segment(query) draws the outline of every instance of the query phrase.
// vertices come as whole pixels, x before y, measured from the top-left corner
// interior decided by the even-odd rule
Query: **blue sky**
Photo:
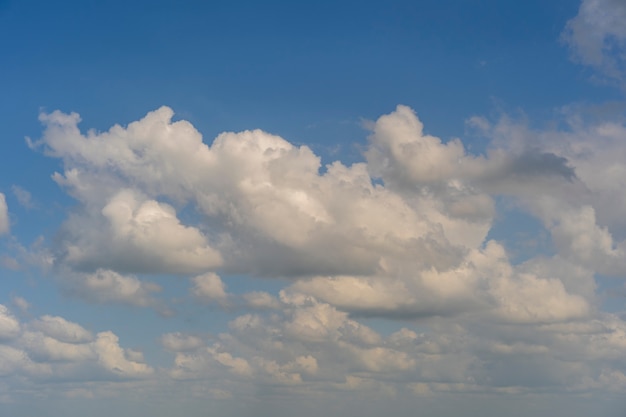
[[[237,416],[375,416],[385,413],[439,417],[454,415],[565,416],[622,415],[626,388],[624,282],[626,275],[626,111],[626,4],[622,0],[345,2],[0,1],[0,391],[0,413],[15,416],[142,415]]]

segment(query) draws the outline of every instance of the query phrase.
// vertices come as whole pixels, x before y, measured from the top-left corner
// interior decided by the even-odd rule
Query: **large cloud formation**
[[[582,315],[591,308],[580,294],[570,294],[558,277],[521,274],[510,265],[503,247],[485,240],[495,217],[494,194],[528,195],[529,186],[535,199],[552,195],[553,185],[574,186],[578,179],[567,159],[552,152],[531,148],[493,149],[483,156],[468,155],[459,139],[447,143],[423,133],[422,123],[410,108],[402,106],[373,122],[366,162],[347,166],[335,161],[321,173],[320,160],[307,146],[296,147],[281,138],[258,130],[220,134],[210,146],[204,144],[199,133],[187,121],[172,122],[173,111],[164,107],[125,128],[118,125],[103,133],[80,134],[78,115],[56,112],[40,117],[47,127],[40,144],[48,155],[62,158],[66,169],[53,178],[82,204],[65,223],[60,234],[61,248],[55,253],[57,265],[73,269],[185,274],[209,272],[218,266],[227,272],[241,272],[294,279],[294,288],[359,314],[407,317],[456,314],[477,309],[503,312],[502,305],[527,317],[517,320],[564,320]],[[563,231],[563,222],[552,229],[564,245],[575,244],[577,235]],[[533,294],[532,306],[512,307],[520,292]],[[185,211],[189,224],[183,224],[176,211]]]
[[[142,278],[147,274],[166,274],[189,278],[188,300],[238,314],[221,334],[172,332],[160,336],[161,345],[174,362],[157,372],[136,352],[120,348],[116,336],[108,331],[94,336],[81,328],[49,315],[23,325],[6,313],[0,328],[9,344],[6,358],[28,357],[22,368],[36,376],[45,363],[48,374],[72,379],[89,373],[103,378],[128,376],[167,385],[173,381],[217,398],[249,396],[251,385],[302,395],[329,391],[423,396],[447,392],[484,393],[593,392],[626,388],[626,365],[620,357],[626,326],[617,313],[602,312],[596,279],[598,275],[624,276],[626,265],[625,181],[626,150],[621,139],[626,129],[621,123],[570,124],[568,129],[537,131],[505,117],[494,122],[474,117],[469,123],[492,142],[484,154],[470,154],[460,139],[444,140],[424,132],[423,124],[412,109],[402,105],[372,123],[363,161],[348,166],[337,160],[322,168],[321,159],[309,148],[259,130],[222,133],[209,145],[188,121],[172,121],[173,111],[165,106],[126,126],[115,126],[105,132],[80,133],[78,115],[55,112],[40,116],[45,128],[42,138],[32,146],[63,162],[63,170],[52,178],[79,203],[62,225],[50,252],[55,272],[69,292],[89,302],[164,308],[154,296],[162,287]],[[529,234],[547,235],[548,250],[522,242],[512,244],[493,238],[504,217],[511,223],[525,216],[535,219]],[[236,274],[278,279],[283,288],[273,293],[253,289],[229,293],[229,278]],[[385,320],[385,332],[366,324],[370,319]],[[17,368],[17,359],[6,359],[7,373]],[[89,372],[80,367],[87,363],[97,364]]]

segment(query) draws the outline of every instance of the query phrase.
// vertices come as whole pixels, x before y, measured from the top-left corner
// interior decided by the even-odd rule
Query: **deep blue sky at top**
[[[7,177],[23,164],[42,167],[25,173],[21,184],[27,187],[56,164],[25,148],[23,136],[39,137],[38,111],[78,111],[83,119],[82,128],[108,129],[113,123],[127,123],[160,106],[169,104],[177,113],[177,117],[188,119],[203,133],[208,143],[220,131],[259,128],[281,135],[294,143],[306,143],[324,157],[339,143],[342,153],[333,157],[349,161],[359,159],[358,152],[348,144],[363,141],[366,134],[359,126],[360,117],[373,119],[392,110],[399,103],[413,107],[425,123],[427,132],[446,138],[463,135],[463,120],[475,114],[486,115],[503,105],[506,110],[520,108],[532,115],[547,116],[558,106],[575,101],[604,101],[617,94],[612,90],[589,84],[585,71],[568,61],[568,52],[558,41],[566,21],[577,13],[578,1],[425,0],[421,1],[262,1],[0,1],[0,114],[2,129],[0,152],[15,155],[0,171],[0,187],[5,189],[17,180]]]

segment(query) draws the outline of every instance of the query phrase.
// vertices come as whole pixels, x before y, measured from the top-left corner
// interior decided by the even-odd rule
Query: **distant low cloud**
[[[0,351],[2,358],[0,362],[0,375],[12,380],[47,381],[122,381],[148,378],[154,374],[154,369],[147,365],[134,350],[121,348],[117,335],[110,331],[99,332],[95,335],[78,324],[57,316],[43,316],[33,320],[20,323],[5,306],[0,305],[0,336],[2,340]]]

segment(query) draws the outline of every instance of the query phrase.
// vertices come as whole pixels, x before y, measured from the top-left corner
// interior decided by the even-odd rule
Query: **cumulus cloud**
[[[223,383],[238,390],[249,381],[288,389],[306,387],[307,392],[326,392],[329,382],[335,389],[366,392],[375,396],[387,393],[398,395],[452,392],[544,392],[547,386],[552,390],[580,390],[582,380],[587,384],[586,390],[607,388],[615,378],[606,377],[612,371],[622,373],[617,353],[624,324],[613,315],[554,322],[539,322],[535,320],[536,306],[530,305],[524,313],[514,312],[514,317],[533,319],[485,326],[483,320],[448,320],[444,318],[423,322],[413,329],[404,327],[386,337],[328,304],[303,294],[292,293],[281,296],[284,309],[271,315],[247,314],[238,317],[230,323],[230,331],[219,335],[216,340],[199,347],[200,341],[194,338],[190,350],[175,343],[173,363],[169,373],[174,379],[199,381],[217,378]],[[528,283],[523,278],[517,289],[504,293],[513,298],[517,292],[526,300],[537,295],[528,292]],[[186,340],[185,335],[164,335],[164,340]],[[560,308],[556,300],[555,312],[543,314],[559,315]],[[543,289],[555,283],[546,280]],[[591,367],[585,365],[590,359],[595,364]]]
[[[139,353],[129,349],[124,349],[119,344],[119,339],[114,333],[107,331],[94,334],[83,327],[62,317],[47,315],[21,323],[13,316],[5,306],[0,305],[0,329],[2,340],[0,347],[0,374],[8,378],[14,378],[22,381],[18,386],[22,385],[25,381],[37,382],[52,381],[115,381],[143,379],[152,376],[155,370],[145,363]]]
[[[18,321],[4,305],[0,305],[0,340],[12,339],[19,333],[20,329],[20,325]]]
[[[103,304],[124,304],[144,307],[153,306],[157,303],[152,294],[161,290],[160,286],[154,283],[143,281],[132,275],[123,275],[111,270],[103,269],[98,269],[94,273],[78,274],[69,274],[63,278],[62,283],[69,292],[88,301]]]
[[[462,246],[479,244],[486,234],[493,211],[491,200],[484,195],[464,197],[467,193],[461,188],[452,210],[457,216],[451,219],[442,202],[428,196],[418,201],[408,201],[395,191],[373,184],[365,164],[344,165],[336,161],[320,174],[320,159],[306,146],[296,147],[280,137],[257,130],[218,135],[210,147],[203,143],[200,134],[186,121],[171,122],[173,112],[165,106],[126,128],[116,126],[104,133],[81,134],[77,126],[80,117],[56,112],[40,117],[47,127],[39,144],[48,155],[63,159],[66,169],[53,178],[81,203],[81,209],[69,218],[61,232],[64,251],[58,255],[59,261],[80,268],[108,267],[121,271],[166,271],[183,274],[219,266],[223,257],[226,270],[272,275],[295,275],[333,272],[372,273],[387,255],[408,258],[414,250],[423,253],[424,263],[448,264],[454,260]],[[164,198],[182,204],[190,204],[206,218],[203,226],[182,226],[171,206],[159,201]],[[220,253],[210,245],[209,241],[217,243]],[[465,215],[478,219],[467,221],[463,219]]]
[[[626,148],[622,139],[626,129],[622,123],[610,121],[583,122],[578,115],[566,111],[562,121],[567,128],[560,130],[532,130],[523,122],[502,118],[485,133],[497,142],[511,138],[515,142],[522,142],[540,146],[548,152],[566,160],[568,165],[575,170],[577,180],[541,191],[535,187],[532,192],[519,188],[512,188],[508,195],[514,198],[522,208],[538,218],[550,232],[555,249],[573,263],[605,275],[621,275],[625,271],[624,256],[626,233],[626,222],[621,214],[626,208],[624,193],[626,186],[624,181]]]
[[[221,255],[210,246],[203,234],[196,228],[182,225],[177,217],[174,209],[170,205],[151,200],[143,200],[132,190],[122,190],[108,201],[101,210],[100,216],[93,218],[78,216],[72,218],[65,225],[63,232],[66,237],[64,251],[61,255],[64,262],[80,269],[92,269],[96,267],[105,267],[128,271],[161,273],[188,273],[216,266],[221,263]],[[90,229],[82,228],[91,223],[94,227]]]
[[[591,307],[584,295],[568,292],[559,276],[529,273],[524,265],[512,266],[503,247],[494,241],[489,241],[483,249],[470,251],[461,266],[445,271],[429,270],[415,271],[409,276],[384,277],[380,276],[364,277],[319,277],[296,282],[289,289],[311,295],[355,315],[411,319],[423,317],[452,315],[462,312],[475,312],[498,321],[519,322],[542,322],[563,321],[586,317],[590,312]]]
[[[160,344],[174,359],[166,375],[156,374],[138,352],[121,348],[114,334],[98,333],[72,341],[57,318],[41,318],[25,327],[7,331],[7,340],[23,340],[11,348],[27,350],[34,365],[90,363],[106,375],[152,376],[201,386],[205,395],[238,395],[245,386],[270,387],[292,393],[337,390],[425,395],[440,392],[539,392],[548,385],[555,390],[597,389],[621,381],[623,366],[616,357],[624,324],[617,316],[599,312],[595,274],[623,275],[626,231],[624,167],[623,125],[614,123],[579,126],[572,122],[566,130],[536,131],[505,117],[494,122],[476,118],[472,122],[492,143],[483,155],[470,154],[460,139],[445,141],[427,133],[414,111],[402,105],[372,123],[364,161],[347,166],[337,160],[324,167],[312,150],[259,130],[222,133],[209,145],[188,121],[172,121],[172,110],[164,107],[125,127],[115,126],[105,132],[80,133],[78,115],[56,112],[40,117],[47,127],[37,147],[64,162],[64,170],[53,177],[78,203],[56,237],[55,272],[67,272],[66,286],[92,302],[155,306],[156,286],[130,273],[169,273],[191,277],[189,294],[196,300],[241,313],[218,335],[174,331],[161,335]],[[503,217],[520,215],[514,209],[538,220],[535,227],[548,235],[551,253],[533,253],[519,262],[491,232]],[[235,272],[289,280],[277,296],[262,291],[228,292],[228,278]],[[387,319],[384,333],[366,324],[371,318]]]
[[[228,297],[225,285],[217,274],[212,272],[191,278],[194,285],[191,291],[194,296],[209,301],[225,302]]]
[[[47,154],[64,160],[65,171],[54,179],[81,203],[80,209],[70,216],[60,233],[62,251],[57,253],[57,264],[74,269],[94,270],[78,288],[98,289],[96,300],[125,300],[140,305],[150,305],[150,287],[119,274],[124,271],[194,273],[192,294],[197,298],[215,302],[223,306],[239,304],[259,308],[279,308],[281,303],[268,294],[229,295],[220,277],[209,271],[220,265],[225,272],[244,272],[295,279],[294,290],[310,294],[353,314],[402,318],[452,315],[477,310],[501,311],[499,304],[520,302],[517,314],[527,314],[526,321],[563,320],[588,314],[587,298],[569,293],[560,276],[522,276],[506,257],[487,255],[498,243],[484,244],[495,217],[495,194],[526,198],[533,204],[567,195],[552,190],[585,187],[585,178],[579,179],[575,157],[535,141],[525,147],[519,139],[507,147],[495,146],[484,155],[471,155],[457,138],[445,143],[441,139],[424,133],[423,124],[409,107],[402,106],[372,123],[366,162],[346,166],[336,161],[320,172],[320,159],[306,146],[296,147],[284,139],[259,130],[220,134],[209,147],[189,122],[172,122],[173,111],[165,106],[124,127],[114,126],[108,132],[82,134],[78,128],[79,115],[56,112],[40,116],[47,128],[39,144]],[[553,298],[528,301],[503,294],[516,289],[542,294],[533,287],[549,289],[567,307],[552,315],[543,306]],[[497,135],[524,136],[517,131],[485,121],[479,126],[499,144]],[[188,216],[193,224],[184,225],[177,215],[177,210],[163,199],[179,206],[179,210],[193,210],[197,216]],[[496,273],[492,266],[477,266],[476,258],[485,257],[507,273]],[[536,213],[558,237],[559,224]]]
[[[278,309],[281,305],[278,299],[272,295],[266,292],[260,291],[253,291],[242,295],[246,306],[251,309]]]
[[[626,68],[626,4],[620,0],[583,0],[577,15],[568,22],[565,30],[562,35],[565,42],[570,46],[574,59],[597,70],[604,76],[625,86]]]
[[[46,315],[29,323],[29,328],[41,332],[43,335],[48,336],[58,341],[68,343],[81,343],[91,341],[93,338],[92,334],[81,326],[75,323],[70,322],[61,317],[55,316],[50,316]]]
[[[176,352],[192,351],[204,345],[203,340],[197,336],[184,334],[179,332],[163,334],[161,338],[161,343],[164,348],[169,351]]]
[[[191,278],[193,285],[189,293],[198,301],[209,304],[215,303],[222,307],[231,310],[239,309],[266,310],[279,309],[282,305],[280,301],[274,296],[266,292],[260,291],[256,291],[240,294],[228,293],[226,285],[218,274],[211,272]]]

